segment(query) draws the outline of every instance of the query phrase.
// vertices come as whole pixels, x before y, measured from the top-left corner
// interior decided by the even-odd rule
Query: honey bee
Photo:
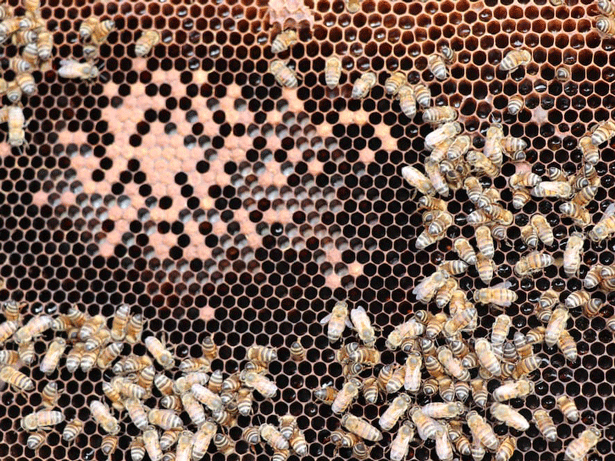
[[[441,167],[435,162],[430,158],[425,161],[424,165],[426,173],[430,181],[437,193],[448,198],[450,190],[449,185],[446,181],[445,177],[443,176]]]
[[[87,340],[85,344],[85,351],[92,351],[100,348],[104,346],[109,342],[111,335],[110,331],[105,327],[100,329],[90,337]]]
[[[509,381],[505,382],[493,391],[493,396],[496,401],[500,402],[526,396],[534,392],[534,384],[530,381],[524,378],[515,381]]]
[[[533,344],[538,344],[543,342],[545,334],[546,328],[542,326],[539,326],[527,332],[526,336],[528,343]]]
[[[145,368],[152,365],[153,363],[150,357],[145,355],[143,356],[137,356],[133,354],[125,358],[123,365],[122,371],[117,374],[128,373],[134,373],[142,371]]]
[[[379,419],[379,425],[383,430],[388,431],[392,429],[401,417],[401,416],[407,412],[411,402],[411,398],[406,394],[402,394],[395,398]]]
[[[579,270],[581,262],[581,254],[583,250],[584,242],[584,236],[579,233],[574,233],[569,239],[564,253],[563,264],[565,274],[569,277],[575,276]]]
[[[438,382],[435,378],[429,378],[425,380],[424,380],[422,384],[422,390],[425,395],[430,396],[435,396],[438,392],[439,389]]]
[[[5,19],[13,17],[14,13],[14,8],[8,5],[0,5],[0,20],[5,20]]]
[[[271,48],[272,53],[276,54],[287,50],[297,42],[297,34],[295,30],[291,29],[287,29],[278,34],[275,38],[272,43]]]
[[[405,382],[405,367],[397,367],[388,381],[385,388],[387,393],[391,394],[395,393],[401,389]]]
[[[144,320],[142,314],[138,314],[131,316],[126,327],[126,333],[125,340],[130,344],[135,344],[141,340],[141,336],[143,329]]]
[[[3,345],[19,328],[21,324],[17,321],[13,320],[9,320],[4,322],[0,325],[0,345]]]
[[[492,349],[491,344],[487,340],[483,338],[475,339],[475,350],[480,364],[494,376],[500,376],[502,372],[501,366],[499,361]]]
[[[517,276],[522,277],[538,272],[554,263],[554,260],[552,256],[548,254],[534,251],[527,256],[520,258],[514,267],[514,271]]]
[[[175,456],[175,461],[189,461],[191,456],[192,451],[194,434],[190,431],[186,430],[182,430],[179,434]]]
[[[475,252],[468,240],[462,237],[459,237],[454,242],[454,248],[458,256],[465,262],[470,265],[476,265],[477,260]]]
[[[32,66],[29,62],[24,59],[20,57],[15,56],[9,60],[9,69],[13,70],[17,75],[28,72],[32,71]]]
[[[40,371],[48,375],[53,373],[55,371],[67,345],[65,340],[62,338],[56,338],[51,342],[47,351],[41,362],[40,367]]]
[[[482,282],[488,285],[491,281],[496,267],[494,262],[481,253],[478,253],[477,258],[477,262],[476,267],[480,278]]]
[[[597,6],[599,11],[603,14],[609,16],[614,16],[615,14],[615,3],[611,0],[597,0],[596,3]]]
[[[142,436],[134,437],[131,442],[129,446],[129,450],[131,455],[131,459],[134,461],[142,461],[145,455],[145,448]]]
[[[485,257],[489,258],[493,258],[495,252],[494,245],[490,229],[486,226],[479,226],[475,231],[477,246],[479,250]]]
[[[414,94],[416,101],[421,108],[425,109],[431,107],[431,94],[429,89],[425,85],[421,84],[417,84],[413,86]]]
[[[155,426],[157,426],[164,430],[169,430],[179,428],[181,428],[183,424],[181,418],[172,410],[168,410],[152,409],[148,412],[147,416],[149,423]]]
[[[410,410],[410,416],[412,420],[416,427],[419,436],[422,440],[426,440],[434,437],[437,431],[442,425],[436,421],[432,418],[428,416],[418,407],[414,407],[414,408]]]
[[[519,361],[516,366],[513,373],[513,378],[517,379],[530,373],[536,370],[547,361],[539,358],[539,357],[533,355]]]
[[[572,189],[569,183],[561,181],[543,181],[534,187],[530,190],[530,194],[535,197],[542,198],[560,198],[565,199],[569,198],[572,194]]]
[[[115,341],[120,341],[124,339],[126,335],[126,327],[129,321],[130,315],[130,307],[124,304],[119,306],[116,310],[115,315],[113,319],[111,331],[111,338]]]
[[[132,397],[125,400],[123,404],[128,412],[130,418],[137,428],[141,430],[145,430],[148,426],[148,416],[146,408],[143,405],[137,398]]]
[[[181,402],[181,398],[176,395],[166,395],[161,399],[161,404],[164,408],[174,410],[179,412],[183,410],[183,406]]]
[[[557,405],[564,415],[568,421],[575,422],[579,421],[580,417],[580,413],[575,404],[574,401],[567,396],[562,395],[556,399]]]
[[[112,405],[116,410],[121,411],[124,409],[123,397],[119,391],[117,386],[107,382],[103,382],[102,386],[103,392],[107,398],[111,401]]]
[[[261,424],[259,431],[261,436],[263,440],[274,448],[280,450],[284,450],[289,448],[289,441],[285,438],[282,435],[273,425],[269,424]]]
[[[497,166],[501,166],[503,162],[503,149],[501,143],[504,137],[502,126],[499,124],[493,124],[486,130],[485,143],[483,151],[484,155]]]
[[[59,393],[57,383],[53,382],[49,382],[43,389],[41,394],[42,400],[41,404],[42,404],[44,408],[50,409],[56,406],[59,398]]]
[[[28,343],[39,336],[52,326],[53,322],[53,317],[46,315],[39,315],[32,318],[29,322],[14,333],[13,337],[14,341],[18,344]]]
[[[210,390],[206,387],[200,384],[196,383],[191,386],[191,391],[195,398],[200,402],[204,404],[212,411],[220,410],[223,408],[223,404],[221,398],[215,393]]]
[[[35,431],[39,428],[44,428],[62,423],[65,419],[63,414],[59,411],[49,410],[39,410],[22,418],[21,423],[21,428],[29,432]]]
[[[555,442],[557,439],[557,432],[556,427],[552,419],[547,411],[542,409],[537,409],[533,415],[535,424],[545,439],[550,442]]]
[[[475,411],[469,411],[466,416],[466,420],[473,436],[479,439],[482,445],[484,445],[488,450],[494,451],[498,448],[499,442],[491,426]]]
[[[9,366],[3,366],[0,370],[0,381],[5,382],[13,387],[17,391],[29,391],[34,390],[35,386],[33,381],[27,376],[18,370]]]
[[[154,358],[163,368],[167,370],[171,368],[175,365],[175,360],[171,352],[167,350],[163,343],[154,336],[148,336],[144,341],[146,347],[148,351]]]
[[[514,115],[518,114],[523,108],[524,106],[524,100],[522,96],[518,95],[513,95],[515,96],[510,97],[508,101],[508,107],[507,105],[508,112],[509,114]]]
[[[210,371],[211,362],[208,358],[204,357],[200,357],[196,358],[192,358],[186,359],[181,362],[179,367],[180,371],[185,373],[198,372],[202,371],[206,372]]]
[[[304,435],[302,431],[296,428],[289,440],[290,445],[293,451],[300,457],[306,456],[308,452],[308,447],[307,442]]]
[[[555,309],[547,326],[545,331],[544,338],[545,343],[550,347],[554,346],[557,342],[562,333],[566,326],[567,321],[569,317],[569,310],[562,307],[558,307],[560,308]]]
[[[415,319],[413,318],[397,326],[388,336],[386,342],[386,347],[393,350],[400,346],[403,340],[407,338],[415,338],[422,334],[425,330],[425,326]]]
[[[277,351],[273,348],[262,346],[251,346],[247,352],[247,358],[252,361],[259,363],[266,364],[270,363],[278,358]]]
[[[502,314],[497,316],[493,325],[491,340],[493,345],[502,345],[506,339],[510,330],[512,320],[507,314]]]
[[[530,52],[526,50],[511,50],[505,56],[500,63],[500,69],[508,72],[516,70],[518,67],[527,65],[531,62],[532,56]]]
[[[104,455],[111,457],[117,448],[118,442],[119,440],[117,436],[108,435],[102,438],[101,445],[101,450]]]
[[[449,277],[448,273],[443,271],[436,271],[431,275],[422,280],[411,292],[417,297],[417,301],[427,304],[433,297],[438,290],[442,287]]]
[[[350,311],[350,318],[354,328],[357,332],[359,337],[367,347],[372,347],[376,340],[375,332],[367,313],[362,306],[358,306]]]
[[[390,448],[390,461],[401,461],[405,459],[409,450],[409,445],[414,436],[414,429],[412,425],[409,421],[405,421],[400,427],[394,439],[392,440]]]
[[[455,444],[455,448],[460,455],[465,456],[470,456],[472,453],[472,445],[468,438],[462,433],[459,433],[459,437],[458,437],[452,442]],[[449,430],[449,437],[451,437],[451,430]],[[473,459],[478,459],[477,457]]]
[[[300,342],[296,341],[291,344],[290,349],[290,353],[292,360],[299,362],[305,360],[305,356],[306,352],[304,348],[301,344]]]
[[[352,99],[362,99],[366,97],[377,82],[377,75],[373,72],[367,72],[360,76],[355,82],[353,86],[351,95]]]
[[[584,136],[579,139],[579,148],[583,154],[583,158],[587,164],[596,165],[600,160],[600,155],[598,147],[594,145],[590,136]]]
[[[559,301],[559,295],[556,291],[552,289],[548,289],[548,290],[541,294],[540,298],[538,303],[540,308],[544,309],[548,309],[554,307]]]
[[[598,146],[608,141],[615,136],[615,122],[610,121],[605,121],[593,126],[591,129],[591,140],[594,145]],[[615,31],[615,19],[611,18],[607,18],[609,28],[611,28],[609,32],[601,31],[606,33],[612,36],[612,31]],[[602,17],[598,17],[597,26],[599,30]]]
[[[173,381],[164,374],[157,374],[154,379],[154,384],[159,391],[160,391],[162,395],[166,395],[167,396],[173,394]],[[213,374],[212,377],[213,379]]]
[[[589,238],[594,242],[598,243],[615,233],[615,215],[605,215],[594,227],[588,234]]]
[[[443,366],[448,374],[456,379],[463,381],[468,381],[470,378],[470,374],[468,370],[462,365],[460,360],[454,357],[450,349],[445,347],[441,347],[438,351],[438,360]]]
[[[476,151],[472,150],[468,152],[466,157],[468,164],[472,166],[474,171],[478,172],[479,174],[483,174],[491,178],[494,178],[499,175],[500,171],[499,167],[485,156],[483,153]]]
[[[454,137],[461,133],[463,127],[457,122],[447,122],[437,128],[425,137],[425,145],[427,149],[433,150],[433,148],[442,142],[446,140]]]
[[[334,89],[339,83],[341,77],[342,71],[342,62],[337,56],[333,56],[328,58],[325,65],[325,80],[326,84],[330,89]]]
[[[66,364],[67,369],[70,373],[74,373],[79,367],[82,359],[85,352],[85,344],[80,342],[75,344],[72,348],[67,355]]]
[[[425,336],[429,339],[435,339],[440,333],[443,329],[448,320],[448,316],[444,312],[440,312],[439,314],[433,315],[426,325]]]
[[[116,377],[112,379],[111,384],[117,388],[121,394],[127,397],[133,397],[139,399],[143,399],[148,394],[146,389],[135,383],[130,381],[128,378]]]
[[[457,112],[452,106],[438,106],[425,109],[423,112],[423,121],[429,123],[439,123],[452,122],[457,119]],[[455,160],[465,154],[471,145],[471,139],[467,136],[459,136],[461,139],[455,147],[455,152],[447,157],[451,160]],[[461,152],[464,150],[465,148],[465,152]]]
[[[544,216],[536,214],[531,217],[530,221],[532,225],[536,231],[538,236],[543,243],[547,246],[552,246],[554,241],[553,231],[551,227]]]
[[[193,439],[192,456],[193,461],[197,461],[203,458],[217,430],[216,424],[210,421],[206,421],[198,430],[194,435]],[[260,435],[255,427],[248,427],[244,432],[244,438],[248,443],[252,445],[260,441]],[[245,437],[246,432],[251,430],[255,430],[257,438],[255,442],[253,436]]]
[[[36,86],[34,78],[31,73],[25,72],[17,75],[15,79],[16,84],[17,84],[22,92],[27,95],[31,95],[35,93],[36,89]]]
[[[330,342],[337,342],[340,338],[346,326],[352,326],[348,318],[348,306],[345,302],[341,301],[335,304],[331,313],[321,320],[320,324],[328,324],[327,336]]]
[[[60,68],[58,69],[58,73],[61,77],[69,79],[91,80],[99,77],[99,69],[94,64],[87,62],[81,63],[71,59],[60,60]]]
[[[455,388],[455,395],[458,400],[462,402],[464,402],[469,398],[471,390],[471,385],[467,382],[461,381],[457,381],[454,386]]]
[[[20,29],[20,23],[21,19],[18,17],[9,17],[5,19],[0,23],[0,43],[5,41],[9,37]]]
[[[600,311],[603,306],[603,301],[598,298],[592,298],[590,302],[583,306],[583,313],[587,318],[592,318],[598,315]]]
[[[558,346],[566,358],[568,360],[574,363],[577,360],[578,354],[576,343],[574,339],[567,330],[563,330],[562,333],[558,339]]]
[[[498,448],[494,456],[495,461],[508,461],[512,456],[516,448],[516,439],[512,436],[508,436],[503,439]]]
[[[400,71],[396,71],[389,76],[385,82],[385,89],[386,93],[393,96],[397,95],[400,88],[407,83],[407,78],[405,74]]]
[[[468,264],[461,260],[450,260],[442,263],[438,266],[438,270],[442,270],[447,272],[451,275],[460,275],[466,272],[468,268]]]
[[[209,377],[205,372],[192,372],[184,375],[174,381],[173,386],[174,392],[180,394],[189,391],[194,384],[207,384]],[[222,390],[229,391],[236,391],[241,385],[236,374],[223,382]],[[226,389],[224,386],[225,382],[229,386],[231,381],[233,384],[233,389]]]
[[[445,427],[441,425],[436,432],[435,437],[435,445],[436,453],[440,461],[453,461],[453,447],[448,435],[448,432]]]
[[[567,461],[580,461],[584,460],[586,456],[597,444],[601,437],[601,432],[596,426],[591,426],[580,434],[578,438],[573,440],[566,449],[564,455],[564,459]]]
[[[314,393],[315,398],[325,403],[330,404],[334,402],[338,392],[335,388],[330,386],[326,385],[316,389]]]
[[[453,402],[456,396],[455,388],[455,384],[453,383],[452,379],[446,376],[444,376],[437,379],[440,397],[446,402]]]
[[[63,440],[68,441],[68,442],[73,441],[82,430],[84,425],[83,422],[77,419],[74,419],[66,425],[63,431],[62,436]]]
[[[99,368],[104,370],[104,369],[108,368],[109,364],[119,356],[123,349],[123,342],[114,342],[109,345],[104,349],[101,352],[97,358],[97,362],[96,363]]]
[[[226,456],[230,455],[234,450],[234,446],[230,438],[226,435],[218,433],[214,437],[214,444],[219,452]]]
[[[474,291],[474,301],[483,304],[493,304],[502,307],[508,307],[518,299],[518,295],[513,291],[507,288],[501,287],[494,287],[490,288],[485,288]]]
[[[160,445],[160,441],[158,431],[152,426],[148,426],[144,431],[142,435],[142,440],[143,446],[152,461],[161,461],[163,456],[162,450]]]
[[[198,426],[202,425],[206,420],[206,416],[203,408],[201,404],[199,403],[191,392],[186,392],[181,395],[182,404],[185,410],[188,414],[193,423]]]
[[[402,168],[401,173],[404,179],[413,187],[423,194],[431,196],[436,194],[436,192],[431,182],[425,175],[415,168],[411,166],[406,166]]]
[[[366,421],[347,412],[342,418],[341,423],[343,427],[352,433],[366,440],[374,442],[381,441],[383,437],[381,432]]]
[[[428,66],[429,70],[433,73],[434,77],[439,80],[445,80],[448,76],[448,70],[445,62],[443,58],[440,54],[433,54],[428,57]]]
[[[417,108],[417,102],[416,98],[415,91],[412,86],[405,84],[399,88],[396,98],[399,100],[400,107],[404,115],[412,120],[416,114]]]
[[[26,445],[30,450],[36,450],[45,442],[46,438],[46,433],[41,431],[30,435],[29,436],[27,440]]]
[[[508,405],[496,402],[494,402],[491,407],[491,413],[494,418],[510,427],[523,432],[529,428],[529,422],[517,411]]]
[[[432,402],[421,407],[421,411],[427,416],[437,419],[448,419],[455,418],[460,415],[465,411],[463,404],[459,402],[444,403],[438,402]]]
[[[265,398],[273,398],[277,394],[278,390],[276,384],[264,376],[254,372],[244,370],[241,374],[241,378],[243,383],[248,387],[253,388],[258,392]]]

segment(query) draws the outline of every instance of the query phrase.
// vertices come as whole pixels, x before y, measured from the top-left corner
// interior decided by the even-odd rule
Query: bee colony
[[[0,459],[56,459],[259,460],[330,459],[563,459],[574,461],[605,459],[613,450],[615,319],[612,303],[615,275],[612,245],[615,228],[611,54],[615,32],[615,3],[608,1],[561,2],[304,0],[235,1],[185,0],[105,1],[9,0],[0,4],[0,41],[4,51],[0,115],[0,233],[1,368]]]

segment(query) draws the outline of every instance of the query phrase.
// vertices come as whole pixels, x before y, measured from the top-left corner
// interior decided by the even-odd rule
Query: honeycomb
[[[568,0],[558,7],[545,0],[395,2],[363,0],[356,14],[347,13],[344,1],[305,0],[314,13],[314,25],[300,28],[299,43],[285,53],[302,79],[297,90],[281,89],[268,72],[270,39],[281,26],[269,24],[266,0],[174,0],[128,1],[42,0],[41,12],[55,41],[55,70],[60,59],[83,56],[77,26],[92,15],[113,19],[119,29],[101,49],[102,78],[91,84],[60,79],[54,69],[37,75],[38,92],[25,103],[28,148],[22,154],[6,145],[6,130],[0,130],[0,274],[5,283],[0,298],[28,302],[29,314],[65,312],[72,303],[82,303],[89,313],[110,316],[121,302],[146,316],[148,331],[166,334],[177,358],[195,355],[204,334],[213,334],[221,355],[211,368],[237,372],[250,344],[278,346],[280,358],[268,368],[281,392],[275,400],[256,399],[254,414],[228,433],[238,443],[231,459],[268,460],[271,454],[240,441],[241,429],[253,421],[272,423],[287,412],[295,415],[310,444],[309,459],[323,461],[336,455],[327,437],[340,423],[327,406],[313,402],[312,389],[332,381],[339,390],[344,379],[320,320],[338,299],[364,306],[384,337],[416,307],[411,289],[445,259],[452,259],[452,239],[475,232],[464,220],[472,208],[462,190],[448,201],[456,222],[437,246],[418,252],[413,245],[422,225],[412,192],[400,175],[401,166],[422,161],[423,139],[432,128],[402,115],[397,103],[384,95],[384,79],[397,68],[407,72],[412,83],[426,82],[436,105],[448,104],[458,109],[461,121],[479,149],[487,126],[501,121],[507,133],[528,141],[527,157],[535,173],[543,176],[552,165],[574,173],[583,160],[576,143],[594,122],[610,119],[615,105],[611,89],[615,71],[609,56],[615,43],[597,33],[592,23],[598,12],[592,1]],[[579,361],[569,365],[561,353],[538,349],[551,362],[537,373],[535,394],[517,405],[524,417],[539,406],[551,411],[560,393],[573,397],[581,412],[581,422],[569,425],[554,411],[559,440],[548,445],[534,426],[519,436],[515,459],[553,460],[586,425],[596,422],[605,434],[591,460],[602,459],[615,449],[614,344],[603,320],[614,312],[607,302],[601,316],[591,319],[575,314],[571,333],[578,342]],[[68,421],[77,416],[88,422],[73,444],[64,443],[56,427],[37,453],[25,448],[27,434],[19,428],[19,416],[39,406],[40,394],[3,391],[0,412],[0,460],[105,459],[99,449],[103,435],[90,417],[87,403],[101,392],[104,374],[99,370],[69,374],[62,363],[57,376],[62,394],[59,402]],[[605,242],[586,248],[579,278],[568,278],[554,266],[535,278],[516,279],[511,268],[526,249],[518,232],[536,210],[545,215],[555,231],[554,257],[561,257],[573,223],[560,217],[553,199],[534,199],[516,214],[506,241],[496,244],[497,281],[512,280],[520,300],[506,311],[521,332],[540,324],[531,311],[541,292],[551,287],[565,295],[582,287],[581,279],[593,263],[613,264],[613,249]],[[613,148],[601,148],[601,189],[588,207],[595,223],[615,194]],[[447,80],[437,82],[427,68],[427,58],[444,42],[458,53]],[[149,27],[162,31],[163,41],[147,59],[135,59],[131,44]],[[532,51],[532,63],[507,75],[497,69],[506,51],[521,46]],[[368,69],[378,73],[379,83],[365,100],[350,100],[351,82]],[[333,91],[324,87],[324,60],[335,53],[343,58],[342,84]],[[512,197],[506,180],[516,169],[508,162],[494,181],[509,209]],[[129,459],[127,448],[137,428],[124,422],[116,459]],[[480,321],[476,336],[486,336],[494,317],[487,307],[478,305]],[[433,442],[411,444],[411,455],[422,461],[432,458]],[[352,412],[375,422],[383,406],[353,405]],[[515,117],[506,112],[507,100],[518,93],[525,97],[525,108]],[[292,362],[289,347],[297,339],[307,349],[307,361]],[[459,278],[461,288],[471,292],[482,284],[472,272]],[[392,433],[371,451],[372,459],[384,459]],[[554,80],[556,67],[568,65],[572,77],[564,83]],[[47,380],[37,368],[30,371],[39,393]],[[47,333],[35,346],[41,355],[53,335]],[[383,364],[403,360],[390,350],[382,355]],[[16,54],[12,46],[4,46],[7,57]],[[213,461],[224,459],[211,446]],[[132,352],[144,354],[144,345],[136,345]],[[509,430],[500,424],[498,436]]]

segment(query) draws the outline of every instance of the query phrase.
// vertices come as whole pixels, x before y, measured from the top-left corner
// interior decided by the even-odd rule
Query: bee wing
[[[512,283],[508,281],[503,281],[490,288],[495,289],[509,289],[511,286],[512,288]]]
[[[615,202],[613,203],[611,203],[605,210],[602,218],[603,220],[615,214]]]
[[[327,315],[321,320],[320,321],[321,324],[325,324],[329,322],[330,321],[332,317],[332,313],[330,313]]]

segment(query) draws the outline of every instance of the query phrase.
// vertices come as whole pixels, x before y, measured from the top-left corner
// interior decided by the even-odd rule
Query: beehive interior
[[[432,128],[404,116],[382,87],[391,70],[405,70],[411,83],[426,82],[436,104],[451,104],[478,149],[491,122],[502,122],[506,133],[526,139],[532,171],[542,176],[553,165],[575,173],[582,159],[576,143],[594,122],[610,119],[613,108],[613,40],[602,38],[592,25],[598,11],[592,1],[569,0],[557,8],[547,1],[361,1],[359,13],[348,14],[343,1],[305,0],[316,16],[313,28],[300,28],[299,43],[281,57],[288,57],[302,79],[297,90],[281,89],[268,72],[272,28],[266,22],[266,0],[123,1],[43,0],[41,12],[55,41],[55,60],[82,56],[77,25],[92,14],[115,20],[118,30],[102,48],[102,77],[92,84],[61,80],[55,70],[37,75],[38,92],[25,103],[28,147],[23,154],[7,146],[5,130],[0,131],[0,274],[6,285],[0,296],[28,302],[30,314],[64,312],[74,302],[109,317],[122,302],[146,316],[148,332],[165,332],[178,358],[197,355],[204,332],[212,334],[221,351],[212,368],[236,372],[250,344],[279,347],[279,358],[268,369],[281,391],[274,401],[257,398],[254,418],[244,418],[228,434],[238,442],[234,458],[268,460],[271,454],[260,449],[253,453],[241,439],[241,429],[252,422],[276,422],[276,415],[294,414],[310,443],[309,458],[322,461],[334,455],[326,436],[340,424],[327,406],[313,402],[312,389],[331,381],[340,389],[343,373],[319,321],[338,299],[363,305],[384,336],[416,307],[411,289],[445,259],[456,259],[451,250],[454,237],[474,235],[464,216],[474,209],[462,190],[449,200],[449,211],[457,217],[445,238],[426,251],[415,251],[414,240],[423,227],[411,191],[400,175],[401,166],[423,160],[423,138]],[[535,394],[518,404],[527,418],[535,407],[554,408],[556,394],[572,395],[583,416],[573,425],[557,420],[559,441],[548,445],[533,426],[519,437],[515,457],[550,461],[587,425],[595,422],[605,430],[596,458],[608,453],[615,438],[614,344],[601,315],[591,320],[576,314],[571,334],[578,342],[580,360],[571,366],[558,351],[545,353],[551,363],[540,370]],[[93,395],[100,395],[104,372],[68,373],[63,362],[57,375],[67,421],[76,415],[89,422],[74,444],[63,443],[57,428],[36,453],[24,448],[27,434],[19,428],[19,416],[40,405],[40,391],[48,379],[35,368],[30,372],[39,392],[20,394],[4,390],[0,407],[0,458],[17,460],[100,459],[101,432],[89,416],[87,404]],[[513,280],[520,300],[506,311],[513,319],[513,328],[523,331],[540,324],[531,313],[540,293],[551,287],[566,294],[582,287],[581,279],[593,263],[613,264],[613,251],[607,243],[593,244],[584,254],[580,278],[565,278],[561,269],[551,267],[538,277],[517,280],[511,268],[525,250],[518,231],[537,210],[554,226],[557,247],[550,253],[560,258],[572,225],[561,219],[552,199],[535,199],[518,212],[508,234],[510,241],[496,244],[497,280]],[[614,195],[613,150],[607,146],[597,167],[602,186],[588,207],[596,222]],[[427,56],[446,41],[458,54],[447,81],[438,82],[427,68]],[[135,59],[131,44],[148,27],[162,31],[163,41],[147,59]],[[496,68],[505,53],[516,46],[531,49],[534,62],[507,75]],[[368,69],[378,73],[379,83],[365,100],[350,100],[351,82]],[[324,84],[324,61],[334,53],[342,57],[344,73],[340,87],[330,91]],[[512,196],[506,180],[516,169],[508,162],[494,181],[509,209]],[[127,448],[137,428],[124,422],[116,459],[128,459]],[[487,306],[478,306],[480,323],[475,335],[485,337],[494,319]],[[505,112],[509,96],[523,94],[526,106],[517,117]],[[353,405],[353,413],[375,421],[383,405]],[[307,360],[298,364],[289,359],[289,346],[297,339],[307,350]],[[417,460],[430,460],[433,441],[410,446]],[[460,278],[460,288],[470,292],[482,285],[473,272]],[[384,459],[391,433],[372,449],[372,459]],[[571,79],[563,84],[554,79],[555,69],[562,64],[570,67]],[[402,354],[383,352],[382,363],[402,362]],[[49,332],[35,346],[41,355],[53,335]],[[5,57],[16,54],[15,47],[4,45]],[[132,351],[143,355],[144,346],[136,345]],[[603,316],[614,314],[608,302]],[[509,430],[499,424],[498,436]]]

